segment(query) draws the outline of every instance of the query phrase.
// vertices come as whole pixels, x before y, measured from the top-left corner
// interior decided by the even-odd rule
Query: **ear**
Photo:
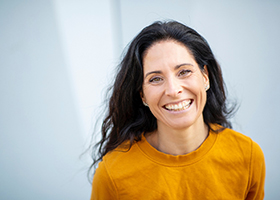
[[[144,96],[143,91],[140,91],[140,96],[142,100],[142,101],[146,103],[145,97]]]
[[[204,78],[204,82],[205,86],[211,87],[210,86],[209,78],[208,74],[208,70],[206,65],[205,64],[202,72]]]

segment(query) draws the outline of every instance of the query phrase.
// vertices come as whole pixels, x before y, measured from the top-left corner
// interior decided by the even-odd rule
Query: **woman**
[[[263,153],[259,146],[248,137],[230,129],[231,125],[227,118],[231,111],[226,104],[226,97],[221,70],[206,40],[194,30],[178,22],[173,21],[169,22],[156,22],[142,30],[131,43],[121,63],[113,88],[109,104],[109,111],[102,125],[102,138],[99,144],[99,157],[95,159],[93,165],[100,161],[93,179],[91,199],[162,199],[264,199],[264,189],[265,167]]]

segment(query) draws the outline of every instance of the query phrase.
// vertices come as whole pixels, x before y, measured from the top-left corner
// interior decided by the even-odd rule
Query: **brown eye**
[[[158,82],[162,80],[163,79],[159,77],[155,77],[151,79],[150,78],[149,82]]]
[[[188,74],[192,71],[188,70],[182,70],[181,72],[180,70],[179,76],[183,76]]]

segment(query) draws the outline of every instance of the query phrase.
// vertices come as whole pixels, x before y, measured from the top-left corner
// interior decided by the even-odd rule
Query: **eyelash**
[[[158,82],[163,79],[159,77],[154,77],[150,79],[149,82]],[[157,79],[159,80],[156,80]]]
[[[192,71],[190,70],[182,70],[179,72],[179,76],[183,76],[188,74]],[[182,75],[182,73],[183,73],[183,74]]]
[[[190,72],[191,74],[191,70],[182,70],[179,72],[179,76],[185,76],[189,74]],[[162,80],[162,78],[158,77],[154,77],[150,79],[149,82],[158,82]]]

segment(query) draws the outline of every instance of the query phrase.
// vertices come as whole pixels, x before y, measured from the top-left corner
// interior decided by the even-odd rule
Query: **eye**
[[[151,82],[158,82],[162,80],[163,79],[159,77],[156,77],[152,78],[148,81]]]
[[[190,70],[182,70],[179,72],[179,76],[183,76],[187,75],[192,71]]]

